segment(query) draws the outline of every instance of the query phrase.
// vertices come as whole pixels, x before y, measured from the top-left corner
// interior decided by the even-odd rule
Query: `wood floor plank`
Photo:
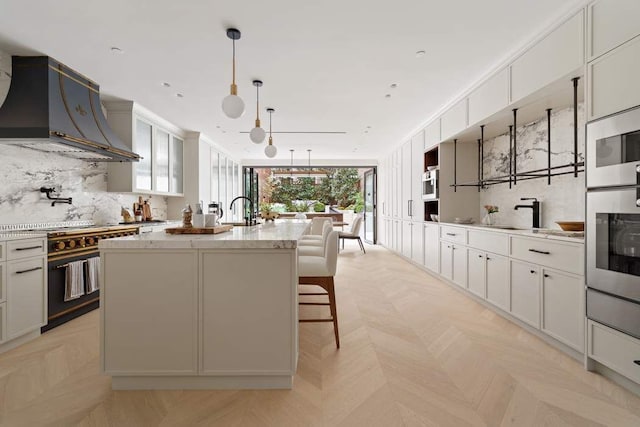
[[[29,343],[0,355],[0,426],[8,426],[272,426],[546,426],[640,426],[640,398],[595,373],[586,372],[578,362],[469,297],[382,248],[368,245],[366,254],[349,245],[339,256],[336,290],[342,349],[336,350],[332,324],[301,324],[299,333],[300,357],[292,390],[146,391],[112,391],[110,378],[99,373],[99,314],[97,310],[51,331]],[[307,314],[322,314],[326,307],[306,306]]]

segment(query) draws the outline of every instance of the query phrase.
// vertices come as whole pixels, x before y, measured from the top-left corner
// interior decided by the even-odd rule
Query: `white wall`
[[[531,204],[520,201],[520,197],[535,197],[542,202],[542,217],[541,228],[559,228],[554,221],[584,221],[585,203],[585,186],[584,173],[580,173],[576,179],[571,175],[552,177],[551,185],[547,185],[547,178],[540,178],[521,182],[509,189],[507,184],[493,185],[480,192],[480,218],[485,217],[484,205],[497,205],[501,211],[494,216],[498,224],[508,224],[520,227],[532,227],[532,209],[513,210],[516,204]],[[546,116],[537,121],[517,128],[517,167],[518,173],[547,167],[547,121]],[[551,155],[551,166],[573,163],[573,108],[552,112]],[[485,156],[484,165],[485,177],[508,175],[508,164],[509,140],[508,133],[485,142],[484,150]],[[578,106],[578,161],[584,161],[584,133],[585,121],[584,103]]]

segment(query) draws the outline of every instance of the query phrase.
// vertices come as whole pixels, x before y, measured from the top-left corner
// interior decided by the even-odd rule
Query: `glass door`
[[[374,244],[376,243],[376,172],[375,168],[365,172],[364,177],[364,238],[367,243]]]
[[[258,174],[254,168],[243,167],[243,180],[244,192],[243,194],[251,199],[254,207],[254,213],[257,219],[260,210],[259,203],[258,178]]]

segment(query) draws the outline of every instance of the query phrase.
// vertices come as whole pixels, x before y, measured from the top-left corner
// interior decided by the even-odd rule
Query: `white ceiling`
[[[577,4],[581,0],[401,0],[378,2],[367,0],[345,0],[303,1],[299,0],[239,1],[113,0],[98,2],[67,0],[37,3],[20,0],[0,0],[0,49],[12,54],[45,54],[53,57],[100,83],[103,96],[133,100],[183,128],[203,132],[239,159],[264,159],[264,144],[254,145],[242,131],[251,130],[255,116],[255,89],[250,82],[257,77],[265,82],[261,90],[261,108],[274,107],[273,131],[347,132],[341,135],[273,134],[279,158],[288,164],[291,148],[305,158],[310,147],[314,159],[376,159],[424,123],[446,103]],[[223,115],[220,105],[231,84],[231,43],[224,31],[230,26],[242,30],[242,39],[236,42],[239,92],[247,107],[244,116],[234,121]],[[268,115],[261,113],[263,128],[268,129]],[[111,46],[122,48],[124,54],[112,54]],[[426,50],[426,56],[415,58],[418,50]],[[171,88],[162,87],[163,82],[171,83]]]

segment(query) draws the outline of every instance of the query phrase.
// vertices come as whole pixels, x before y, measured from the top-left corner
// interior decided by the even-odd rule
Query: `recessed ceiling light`
[[[221,126],[220,125],[216,125],[216,128],[220,129]]]
[[[371,126],[366,126],[367,129],[371,129]]]
[[[171,84],[167,82],[163,82],[162,85],[164,87],[171,87]]]
[[[391,96],[391,94],[387,94],[386,93],[385,98],[390,98]]]
[[[181,93],[177,93],[176,96],[180,98],[182,98],[185,96]]]
[[[115,54],[123,54],[124,52],[123,50],[115,46],[110,48],[111,52]]]
[[[422,57],[427,53],[423,50],[420,50],[415,53],[416,58],[418,58]]]
[[[222,130],[222,133],[226,133],[226,131],[224,130]]]
[[[369,132],[370,131],[366,130],[364,132],[365,134]]]
[[[398,85],[395,83],[394,83],[390,85],[390,88],[394,89],[397,88]]]

